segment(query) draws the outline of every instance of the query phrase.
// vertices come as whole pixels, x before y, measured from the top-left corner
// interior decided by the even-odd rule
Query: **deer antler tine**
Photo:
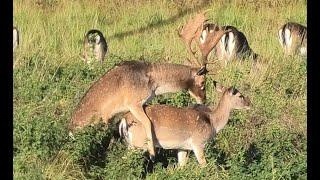
[[[193,51],[191,46],[194,39],[200,38],[199,37],[202,31],[202,26],[203,24],[207,19],[205,15],[210,9],[208,9],[198,13],[194,18],[190,18],[184,26],[180,29],[179,36],[185,45],[187,49],[189,54],[190,54],[195,65],[201,66],[202,64],[201,62],[200,64],[195,55],[196,51]]]

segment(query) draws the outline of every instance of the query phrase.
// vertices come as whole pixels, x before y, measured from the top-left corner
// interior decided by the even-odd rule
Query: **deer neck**
[[[210,121],[212,126],[215,130],[216,134],[217,133],[222,129],[224,128],[224,127],[227,123],[229,119],[230,113],[232,109],[229,103],[228,103],[224,101],[220,100],[219,104],[217,106],[210,115]]]

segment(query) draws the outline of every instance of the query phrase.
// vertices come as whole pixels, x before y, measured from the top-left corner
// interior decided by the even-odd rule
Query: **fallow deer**
[[[92,29],[87,32],[84,38],[84,60],[86,63],[90,63],[92,58],[96,59],[94,60],[98,60],[102,63],[103,62],[108,50],[108,46],[106,41],[101,31],[94,29]]]
[[[225,63],[232,60],[236,58],[238,59],[242,59],[248,57],[252,57],[253,61],[254,59],[255,61],[258,56],[258,54],[254,53],[252,49],[251,49],[245,36],[245,35],[236,28],[232,26],[225,26],[219,27],[218,25],[211,23],[205,23],[203,27],[204,30],[201,35],[199,39],[201,47],[199,48],[205,48],[206,45],[202,43],[207,39],[211,39],[212,37],[208,36],[207,33],[209,31],[216,31],[219,29],[224,29],[229,32],[224,33],[221,38],[220,38],[219,34],[215,35],[215,34],[211,35],[214,37],[218,36],[220,40],[214,48],[211,48],[217,57],[220,61],[225,61]]]
[[[249,98],[245,97],[236,89],[232,87],[226,88],[220,85],[216,85],[216,89],[222,93],[219,103],[215,109],[203,105],[192,107],[181,108],[165,105],[151,105],[146,107],[146,113],[152,122],[154,130],[155,146],[166,149],[178,149],[178,161],[180,166],[184,166],[187,162],[187,155],[188,151],[192,150],[201,166],[205,166],[206,162],[204,154],[205,143],[217,134],[227,124],[230,114],[233,109],[249,109],[251,105]],[[147,137],[144,131],[140,131],[143,126],[131,113],[127,113],[122,119],[119,125],[119,132],[121,136],[125,138],[129,145],[129,148],[139,148],[146,149],[145,140]]]
[[[82,127],[91,123],[92,116],[101,119],[106,123],[117,114],[130,111],[144,125],[147,136],[149,138],[148,147],[151,157],[154,157],[154,151],[153,140],[151,132],[151,123],[144,111],[143,106],[156,95],[183,90],[188,90],[191,96],[195,98],[198,103],[202,103],[205,99],[205,79],[204,75],[207,73],[205,56],[203,56],[201,64],[194,58],[192,63],[196,66],[201,66],[201,68],[197,68],[189,66],[173,64],[152,64],[141,62],[126,62],[111,70],[106,74],[90,88],[79,104],[71,120],[70,127]],[[209,39],[205,42],[210,46],[214,47],[218,40]],[[222,34],[226,32],[220,29],[217,33]],[[97,95],[103,94],[104,98]],[[187,37],[182,34],[181,37],[183,38]]]
[[[143,125],[140,130],[144,132],[143,127],[148,138],[148,149],[150,153],[150,157],[153,159],[155,154],[151,129],[152,125],[144,110],[144,105],[151,100],[154,96],[166,93],[175,92],[182,90],[188,90],[191,96],[195,98],[198,103],[203,103],[205,99],[205,75],[206,71],[205,67],[198,68],[184,65],[164,63],[150,63],[139,61],[126,61],[116,66],[105,74],[97,81],[92,85],[84,96],[80,101],[72,116],[69,127],[70,131],[69,135],[72,136],[72,131],[81,128],[90,124],[94,124],[101,120],[105,123],[109,122],[111,118],[120,113],[125,113],[130,111]]]
[[[300,24],[292,22],[288,22],[282,26],[281,27],[278,31],[278,38],[281,45],[286,55],[292,55],[297,53],[303,56],[307,56],[307,27],[304,26]]]

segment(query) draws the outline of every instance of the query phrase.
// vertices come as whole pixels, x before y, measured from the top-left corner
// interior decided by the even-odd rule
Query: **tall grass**
[[[24,0],[14,0],[13,5],[14,24],[18,27],[21,34],[21,43],[15,55],[13,76],[14,90],[13,102],[14,108],[14,142],[13,173],[15,179],[134,179],[138,178],[157,179],[292,179],[306,179],[307,175],[306,128],[307,124],[306,113],[306,59],[298,56],[284,57],[277,39],[277,30],[284,23],[291,20],[306,25],[306,1],[301,0],[291,1],[272,1],[266,0],[252,1],[234,0],[226,2],[221,0],[215,1],[202,0],[197,2],[173,0],[151,1],[143,0],[121,1],[98,0],[92,1],[42,0],[38,1]],[[209,163],[206,168],[199,168],[193,153],[185,168],[177,168],[175,151],[160,151],[155,164],[150,163],[141,151],[129,151],[121,140],[112,141],[112,130],[116,130],[115,123],[106,130],[103,125],[87,128],[77,136],[75,141],[68,140],[66,127],[72,112],[82,96],[92,83],[117,63],[126,60],[143,60],[153,62],[183,63],[188,56],[186,50],[177,35],[176,30],[199,11],[209,9],[208,17],[215,23],[235,26],[245,34],[252,49],[261,56],[255,66],[250,60],[242,62],[235,62],[220,67],[218,75],[207,77],[207,92],[209,104],[216,104],[218,97],[213,88],[213,79],[227,86],[235,85],[243,94],[250,97],[253,104],[252,110],[244,112],[235,111],[225,129],[218,134],[214,141],[209,142],[206,148],[206,158]],[[103,65],[95,64],[90,68],[81,61],[83,35],[91,28],[99,29],[104,33],[109,45],[109,52]],[[182,107],[194,103],[187,93],[182,92],[155,98],[152,103],[164,103]]]

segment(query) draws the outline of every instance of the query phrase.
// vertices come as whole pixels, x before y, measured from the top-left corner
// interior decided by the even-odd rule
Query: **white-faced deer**
[[[84,38],[84,60],[86,63],[90,63],[93,57],[95,60],[99,60],[102,63],[104,60],[106,53],[107,55],[108,48],[107,43],[101,31],[94,29],[92,29],[87,32]]]
[[[144,126],[139,131],[145,131],[148,138],[148,149],[150,153],[150,157],[153,158],[155,153],[154,152],[153,140],[151,130],[152,125],[144,110],[144,105],[154,97],[154,96],[166,93],[175,92],[182,90],[188,90],[191,96],[195,98],[198,103],[203,103],[205,99],[205,75],[206,71],[205,67],[200,68],[176,64],[162,63],[150,63],[139,61],[126,61],[115,67],[102,76],[100,79],[93,84],[81,100],[74,112],[69,126],[70,130],[81,128],[90,124],[94,124],[98,121],[101,120],[107,124],[110,120],[110,119],[119,113],[125,113],[130,111]]]
[[[165,105],[151,105],[146,107],[146,113],[151,120],[153,125],[155,142],[156,147],[167,149],[178,149],[178,157],[179,165],[184,166],[187,162],[187,155],[188,151],[192,150],[201,166],[205,166],[206,162],[204,154],[205,143],[213,137],[227,124],[230,113],[233,109],[249,109],[251,105],[249,98],[245,97],[237,90],[231,87],[229,88],[222,87],[221,85],[216,85],[216,89],[223,94],[222,95],[216,108],[211,108],[203,105],[192,107],[181,108]],[[131,113],[127,113],[122,119],[119,125],[119,132],[121,136],[124,136],[129,145],[130,148],[136,148],[145,149],[146,145],[145,141],[147,137],[144,131],[140,131],[143,126]]]
[[[13,52],[19,44],[19,33],[18,29],[14,26],[13,27]]]
[[[297,53],[303,56],[307,56],[307,27],[304,26],[300,24],[292,22],[288,22],[282,26],[281,27],[278,32],[278,38],[281,45],[286,55],[293,55]]]

